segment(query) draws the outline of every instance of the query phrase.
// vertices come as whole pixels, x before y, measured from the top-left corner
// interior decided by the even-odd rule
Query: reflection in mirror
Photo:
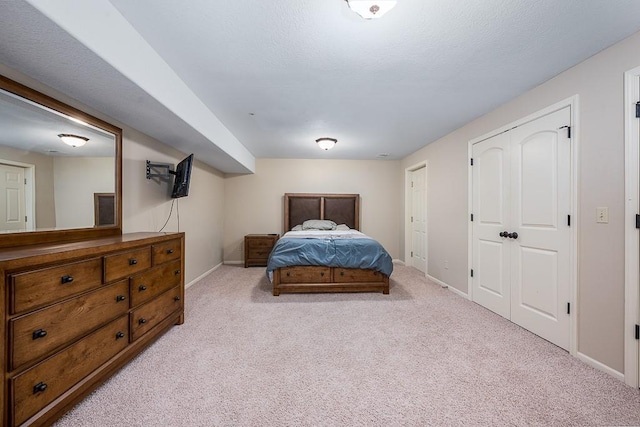
[[[0,179],[0,233],[9,233],[32,231],[57,230],[110,226],[115,226],[118,218],[115,195],[117,186],[116,135],[97,127],[6,91],[0,89]],[[86,144],[73,146],[65,144],[58,135],[63,134],[77,135],[87,139]],[[111,194],[111,201],[103,197],[103,204],[96,204],[96,194]]]

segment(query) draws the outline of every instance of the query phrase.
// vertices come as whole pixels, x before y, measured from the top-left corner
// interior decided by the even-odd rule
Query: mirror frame
[[[113,236],[122,234],[122,129],[75,108],[26,86],[0,75],[0,88],[48,108],[77,119],[111,133],[115,135],[115,210],[115,225],[86,228],[80,228],[39,231],[28,231],[12,233],[0,233],[0,248],[14,247],[18,246],[81,240]]]

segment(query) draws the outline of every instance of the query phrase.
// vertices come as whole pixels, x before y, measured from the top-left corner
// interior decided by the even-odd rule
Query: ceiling
[[[250,0],[134,0],[57,0],[0,0],[0,63],[56,89],[85,104],[185,152],[227,173],[253,172],[255,158],[400,159],[640,30],[640,2],[636,0],[399,0],[396,7],[379,20],[364,20],[350,10],[345,0],[279,0],[270,2]],[[323,136],[339,139],[334,149],[326,152],[317,147],[314,140]]]

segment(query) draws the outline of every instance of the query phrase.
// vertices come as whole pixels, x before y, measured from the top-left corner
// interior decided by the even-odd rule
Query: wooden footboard
[[[281,293],[308,293],[331,292],[381,292],[389,295],[389,277],[382,273],[373,270],[315,266],[293,266],[276,269],[273,274],[273,295],[277,297]]]

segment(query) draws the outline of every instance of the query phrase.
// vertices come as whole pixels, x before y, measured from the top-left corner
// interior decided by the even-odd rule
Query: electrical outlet
[[[448,270],[449,266],[448,264],[448,260],[444,260],[444,269],[447,270]]]
[[[597,207],[596,210],[596,218],[597,216],[596,222],[599,223],[608,223],[608,207]]]

